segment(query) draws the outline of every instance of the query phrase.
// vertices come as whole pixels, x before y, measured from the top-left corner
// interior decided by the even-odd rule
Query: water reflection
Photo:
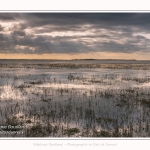
[[[84,137],[87,136],[109,136],[116,137],[114,136],[124,137],[128,136],[135,137],[141,136],[139,137],[149,136],[149,122],[150,116],[149,112],[150,80],[149,81],[150,71],[146,70],[116,69],[71,69],[26,69],[28,68],[20,69],[12,69],[7,69],[1,70],[0,75],[0,123],[2,124],[18,122],[29,126],[29,128],[24,134],[24,136],[53,136],[51,137],[70,136]],[[42,135],[34,135],[38,129]]]

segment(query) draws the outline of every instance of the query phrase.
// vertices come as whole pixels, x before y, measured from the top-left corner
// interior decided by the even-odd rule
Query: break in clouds
[[[14,53],[35,54],[39,54],[62,53],[69,54],[95,52],[119,52],[123,53],[144,52],[142,53],[149,52],[150,48],[150,13],[0,13],[0,53],[7,53],[5,54]]]

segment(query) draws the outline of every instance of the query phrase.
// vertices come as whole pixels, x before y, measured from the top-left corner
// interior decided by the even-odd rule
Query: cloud
[[[148,52],[150,45],[150,33],[149,35],[150,26],[149,13],[0,13],[0,53],[13,53],[36,54],[64,53],[67,54],[79,53],[98,52],[113,52],[130,53],[142,51],[143,52]]]
[[[24,19],[29,23],[28,25],[32,27],[38,26],[37,27],[41,26],[52,25],[56,27],[58,29],[57,27],[59,26],[64,27],[66,26],[72,28],[70,29],[75,29],[75,27],[80,25],[91,24],[97,26],[99,29],[99,27],[104,28],[109,28],[117,26],[134,26],[143,28],[148,29],[150,29],[150,19],[149,21],[150,14],[148,13],[38,13],[34,14],[22,14],[22,18],[26,18]]]
[[[18,14],[16,13],[0,13],[0,20],[3,21],[9,21],[18,19]]]
[[[4,27],[3,28],[0,24],[0,32],[3,31]]]

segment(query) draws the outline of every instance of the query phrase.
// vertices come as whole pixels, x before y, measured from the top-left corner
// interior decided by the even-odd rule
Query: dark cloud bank
[[[126,53],[139,52],[149,52],[150,44],[150,34],[149,36],[150,29],[150,13],[0,13],[0,53],[14,53],[37,54],[64,53],[71,54],[76,53],[99,52],[121,52]]]

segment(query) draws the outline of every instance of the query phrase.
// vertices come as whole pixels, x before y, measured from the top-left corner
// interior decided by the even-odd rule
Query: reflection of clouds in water
[[[39,87],[50,87],[55,89],[60,88],[65,88],[69,89],[73,88],[79,90],[83,89],[84,90],[88,90],[101,89],[105,90],[110,89],[121,89],[133,87],[142,87],[142,86],[146,87],[150,86],[150,84],[148,83],[138,83],[131,80],[130,81],[126,81],[122,80],[122,77],[135,78],[133,77],[144,78],[150,76],[150,71],[146,70],[142,71],[143,70],[119,69],[112,70],[108,69],[91,69],[87,68],[81,69],[61,69],[63,68],[57,69],[29,69],[27,68],[11,69],[7,68],[9,69],[4,69],[4,71],[0,73],[0,75],[6,74],[10,76],[8,79],[7,77],[0,81],[1,86],[8,84],[9,85],[13,84],[13,81],[16,86],[23,84],[25,82],[29,82],[33,80],[38,80],[44,81],[47,77],[48,81],[52,80],[51,81],[53,82],[54,77],[58,83],[58,81],[61,81],[61,84],[57,83],[56,84],[52,83],[51,84],[47,83],[45,83],[40,85],[36,85],[32,88]],[[68,80],[68,76],[71,72],[72,73],[74,77],[79,77],[80,79],[79,81],[77,80],[74,82]],[[95,80],[99,80],[103,79],[104,83],[97,84],[96,82],[89,82],[93,77],[97,79]],[[7,87],[7,91],[5,86],[4,87],[4,92],[9,93],[10,97],[14,97],[14,95],[10,91],[10,89],[8,85]],[[18,79],[12,81],[11,77],[17,76],[19,78]],[[86,82],[82,81],[82,77],[88,78]],[[107,75],[107,77],[104,76]],[[110,82],[110,84],[107,83]],[[22,93],[18,94],[21,95],[21,94]]]
[[[149,88],[150,84],[145,82],[143,83],[136,82],[136,80],[131,80],[135,77],[141,77],[146,78],[150,73],[149,71],[129,70],[123,70],[115,69],[117,70],[101,69],[20,69],[16,70],[14,74],[8,71],[9,77],[5,76],[4,83],[0,88],[1,107],[6,114],[12,115],[16,117],[20,120],[23,120],[26,125],[28,122],[32,122],[28,125],[32,127],[34,121],[39,122],[44,126],[46,125],[48,116],[46,114],[54,114],[54,121],[50,120],[53,127],[58,125],[57,118],[61,124],[64,128],[68,127],[76,127],[81,130],[89,123],[89,117],[85,118],[83,117],[91,111],[89,110],[93,110],[96,118],[102,118],[110,120],[110,124],[117,119],[119,124],[122,124],[126,129],[128,126],[128,122],[132,122],[134,127],[140,119],[143,106],[128,107],[128,101],[130,105],[130,97],[124,97],[125,102],[121,101],[123,97],[119,96],[120,92],[127,92],[121,89],[129,89],[135,88],[135,91],[144,91],[145,97],[147,97],[146,94]],[[101,126],[106,124],[103,120],[102,125],[94,124],[98,131],[108,129],[104,126]],[[68,114],[66,113],[67,118],[71,118],[67,123],[62,115],[62,118],[61,113],[62,109],[64,113],[68,110]],[[105,95],[105,92],[114,95],[110,99],[106,97],[101,96],[101,90]],[[6,107],[1,106],[5,103],[10,104],[6,108],[12,108],[13,113],[10,112],[11,109],[3,109]],[[74,80],[68,80],[68,74],[72,73]],[[128,110],[128,120],[125,120],[125,115]],[[18,76],[16,80],[11,80],[14,76]],[[134,94],[130,94],[129,96],[134,99]],[[55,116],[56,114],[61,117],[60,120]],[[128,77],[129,80],[124,79],[121,77]],[[78,117],[82,112],[82,117],[78,119]],[[26,118],[19,118],[26,115]],[[61,94],[61,89],[65,91]],[[68,88],[67,92],[64,90]],[[18,101],[23,99],[25,101]],[[148,115],[146,119],[148,120]],[[56,83],[54,80],[55,77]]]
[[[99,89],[103,90],[114,89],[118,90],[119,88],[120,90],[123,89],[131,88],[134,87],[132,88],[137,87],[150,87],[150,83],[145,83],[139,84],[132,81],[128,81],[124,82],[123,81],[117,82],[113,81],[115,82],[110,84],[112,85],[96,84],[88,84],[88,83],[84,85],[83,84],[69,83],[65,84],[61,83],[62,84],[57,83],[59,84],[51,83],[52,84],[48,83],[45,83],[40,85],[36,85],[35,87],[39,87],[42,88],[42,87],[46,88],[61,89],[72,89],[83,90],[81,89],[86,90],[94,90]]]
[[[45,83],[47,84],[37,85],[35,86],[40,87],[50,87],[56,89],[60,88],[67,89],[73,89],[71,88],[78,89],[93,89],[97,87],[94,85],[90,85],[76,84],[70,84],[72,83],[65,84],[61,83],[63,84],[56,84],[52,83],[52,84],[47,83],[49,84]]]
[[[150,88],[150,82],[149,83],[145,83],[138,85],[134,85],[137,87],[145,87]]]
[[[113,89],[119,90],[121,88],[117,86],[116,87],[108,85],[93,85],[95,84],[89,85],[77,84],[73,83],[75,84],[70,83],[66,84],[53,84],[55,83],[49,84],[46,83],[41,85],[37,85],[34,87],[47,88],[51,88],[55,90],[60,89],[67,90],[65,89],[71,90],[75,90],[79,92],[81,94],[82,94],[86,92],[88,92],[87,95],[87,96],[89,95],[89,91],[90,91],[94,90],[93,91],[97,90],[104,91],[110,89],[114,90]]]
[[[1,86],[1,91],[0,98],[3,100],[22,100],[26,98],[18,89],[15,89],[10,86],[3,86],[2,88]]]

